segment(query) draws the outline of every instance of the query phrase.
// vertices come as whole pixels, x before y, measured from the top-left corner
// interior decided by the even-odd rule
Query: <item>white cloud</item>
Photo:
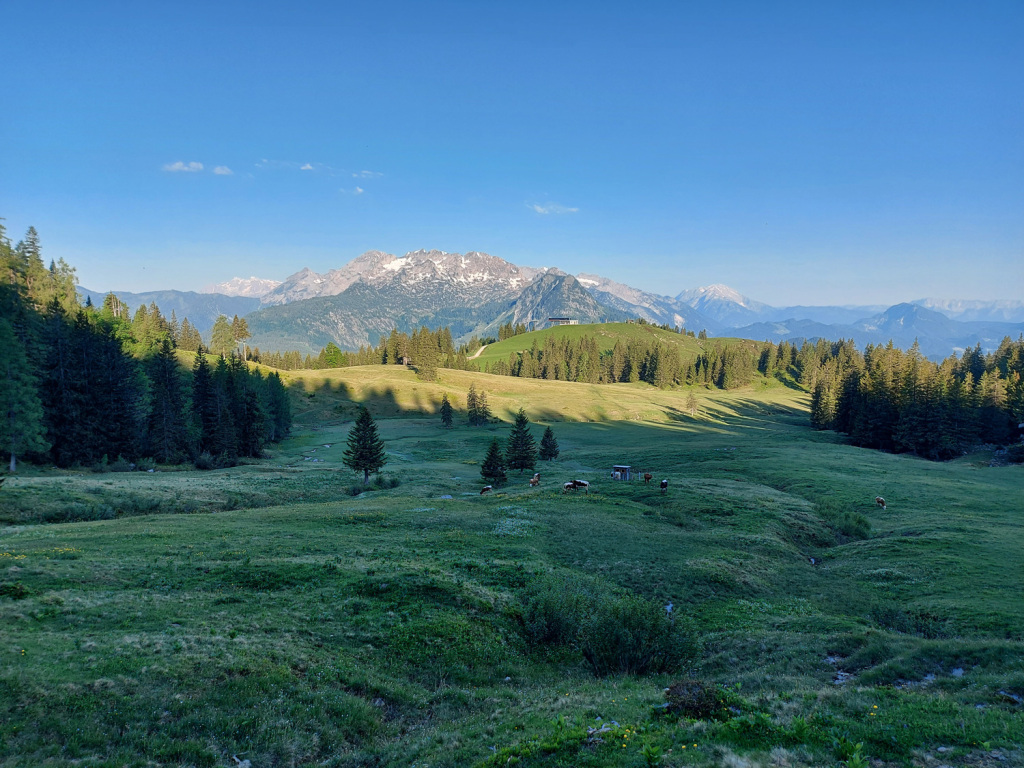
[[[314,170],[314,166],[310,163],[306,163],[300,167],[300,170]]]
[[[568,207],[554,203],[541,204],[533,203],[526,203],[527,207],[539,214],[543,215],[554,214],[559,215],[564,214],[575,213],[579,211],[579,207]]]
[[[354,172],[352,174],[352,178],[377,178],[383,176],[383,174],[379,172],[372,171],[366,170]]]
[[[361,195],[364,191],[363,188],[356,186],[358,187],[354,187],[353,194],[357,195]]]
[[[233,171],[229,167],[225,166],[216,166],[212,172],[216,175],[233,175]]]
[[[363,194],[365,190],[358,186],[351,189],[345,188],[340,188],[340,192],[343,194],[357,196]]]
[[[178,161],[173,163],[164,165],[162,170],[170,172],[197,172],[202,171],[204,167],[202,163],[193,161],[188,163]]]

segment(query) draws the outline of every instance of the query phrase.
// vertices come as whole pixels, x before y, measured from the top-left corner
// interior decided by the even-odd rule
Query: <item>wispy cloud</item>
[[[313,165],[309,163],[306,163],[300,167],[299,170],[315,170]]]
[[[351,189],[343,188],[339,190],[343,194],[356,196],[363,194],[365,190],[358,186]]]
[[[579,211],[579,207],[569,207],[550,202],[545,204],[531,203],[526,204],[528,208],[539,214],[544,215],[554,214],[557,215],[575,213]]]
[[[353,178],[378,178],[384,175],[382,173],[368,170],[364,170],[360,171],[356,171],[351,174]]]
[[[216,175],[233,175],[234,173],[229,167],[225,166],[216,166],[212,172]]]
[[[204,167],[202,163],[193,161],[187,163],[180,161],[163,165],[163,170],[169,172],[198,172],[202,171]]]

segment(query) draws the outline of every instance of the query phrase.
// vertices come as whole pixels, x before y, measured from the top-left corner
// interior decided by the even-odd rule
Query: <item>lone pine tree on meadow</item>
[[[520,408],[515,418],[511,433],[508,438],[505,454],[505,463],[508,469],[518,469],[521,473],[526,469],[534,469],[537,459],[537,448],[536,443],[529,429],[529,420],[524,410]]]
[[[548,426],[543,434],[540,446],[540,459],[549,461],[558,457],[560,451],[557,441],[550,426]]]
[[[495,485],[499,485],[504,484],[507,480],[507,476],[505,472],[505,464],[498,439],[494,438],[489,447],[481,468],[481,474],[485,480],[489,481]]]
[[[440,415],[443,427],[451,430],[453,421],[453,409],[446,393],[443,393],[442,402],[440,408]]]
[[[377,473],[387,462],[384,441],[379,437],[375,423],[366,408],[362,407],[355,423],[349,433],[347,441],[347,447],[343,455],[343,463],[355,471],[364,471],[364,485],[368,483],[370,473]]]

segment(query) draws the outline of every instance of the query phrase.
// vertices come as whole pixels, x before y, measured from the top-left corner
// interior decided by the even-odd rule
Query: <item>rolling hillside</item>
[[[289,372],[297,418],[294,435],[261,461],[227,470],[99,474],[41,468],[6,480],[4,512],[13,524],[1,529],[0,660],[0,761],[7,765],[141,765],[140,756],[161,765],[372,766],[407,765],[546,768],[777,766],[1020,766],[1024,741],[1024,619],[1019,492],[1024,467],[990,467],[985,453],[942,464],[854,448],[807,425],[807,396],[776,383],[729,392],[704,391],[695,417],[682,411],[688,393],[627,384],[596,386],[443,370],[431,384],[396,366]],[[541,487],[513,472],[507,485],[481,496],[480,461],[492,439],[506,440],[508,421],[471,428],[460,411],[451,430],[442,429],[434,409],[444,393],[460,407],[471,384],[485,391],[501,419],[524,407],[539,431],[551,423],[562,450],[556,461],[540,463]],[[640,626],[676,626],[680,655],[668,671],[599,673],[585,655],[592,638],[619,648],[653,642]],[[341,462],[352,417],[362,404],[374,414],[388,453],[387,483],[366,489]],[[580,639],[564,643],[538,632],[546,615],[572,620],[572,604],[601,596]],[[666,698],[665,689],[685,679],[705,687],[719,708],[702,714],[686,697]],[[609,467],[622,462],[655,472],[669,487],[611,481]],[[562,493],[561,481],[589,479],[591,492]],[[82,522],[38,525],[73,509],[86,516]]]

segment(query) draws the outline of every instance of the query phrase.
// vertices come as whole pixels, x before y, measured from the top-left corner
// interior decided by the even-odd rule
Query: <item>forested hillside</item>
[[[848,434],[856,445],[898,452],[908,452],[932,459],[951,459],[979,442],[1001,444],[1018,440],[1018,424],[1024,421],[1024,338],[1013,341],[1007,336],[993,354],[983,355],[979,346],[935,364],[922,356],[916,344],[907,352],[894,347],[891,342],[885,346],[867,346],[862,355],[850,341],[818,343],[806,381],[813,392],[811,422],[818,429],[831,429]],[[1015,448],[1010,458],[1024,459]]]
[[[239,457],[260,455],[265,443],[279,440],[288,432],[291,417],[286,393],[279,376],[252,370],[232,352],[211,363],[200,349],[191,371],[183,367],[175,350],[179,329],[176,322],[167,321],[155,305],[140,307],[131,319],[127,307],[115,295],[108,295],[101,307],[77,302],[75,271],[62,260],[44,267],[38,234],[31,227],[23,240],[13,247],[0,225],[0,405],[0,441],[14,472],[20,457],[63,467],[130,468],[155,461],[178,463],[191,459],[205,466],[234,463]]]

